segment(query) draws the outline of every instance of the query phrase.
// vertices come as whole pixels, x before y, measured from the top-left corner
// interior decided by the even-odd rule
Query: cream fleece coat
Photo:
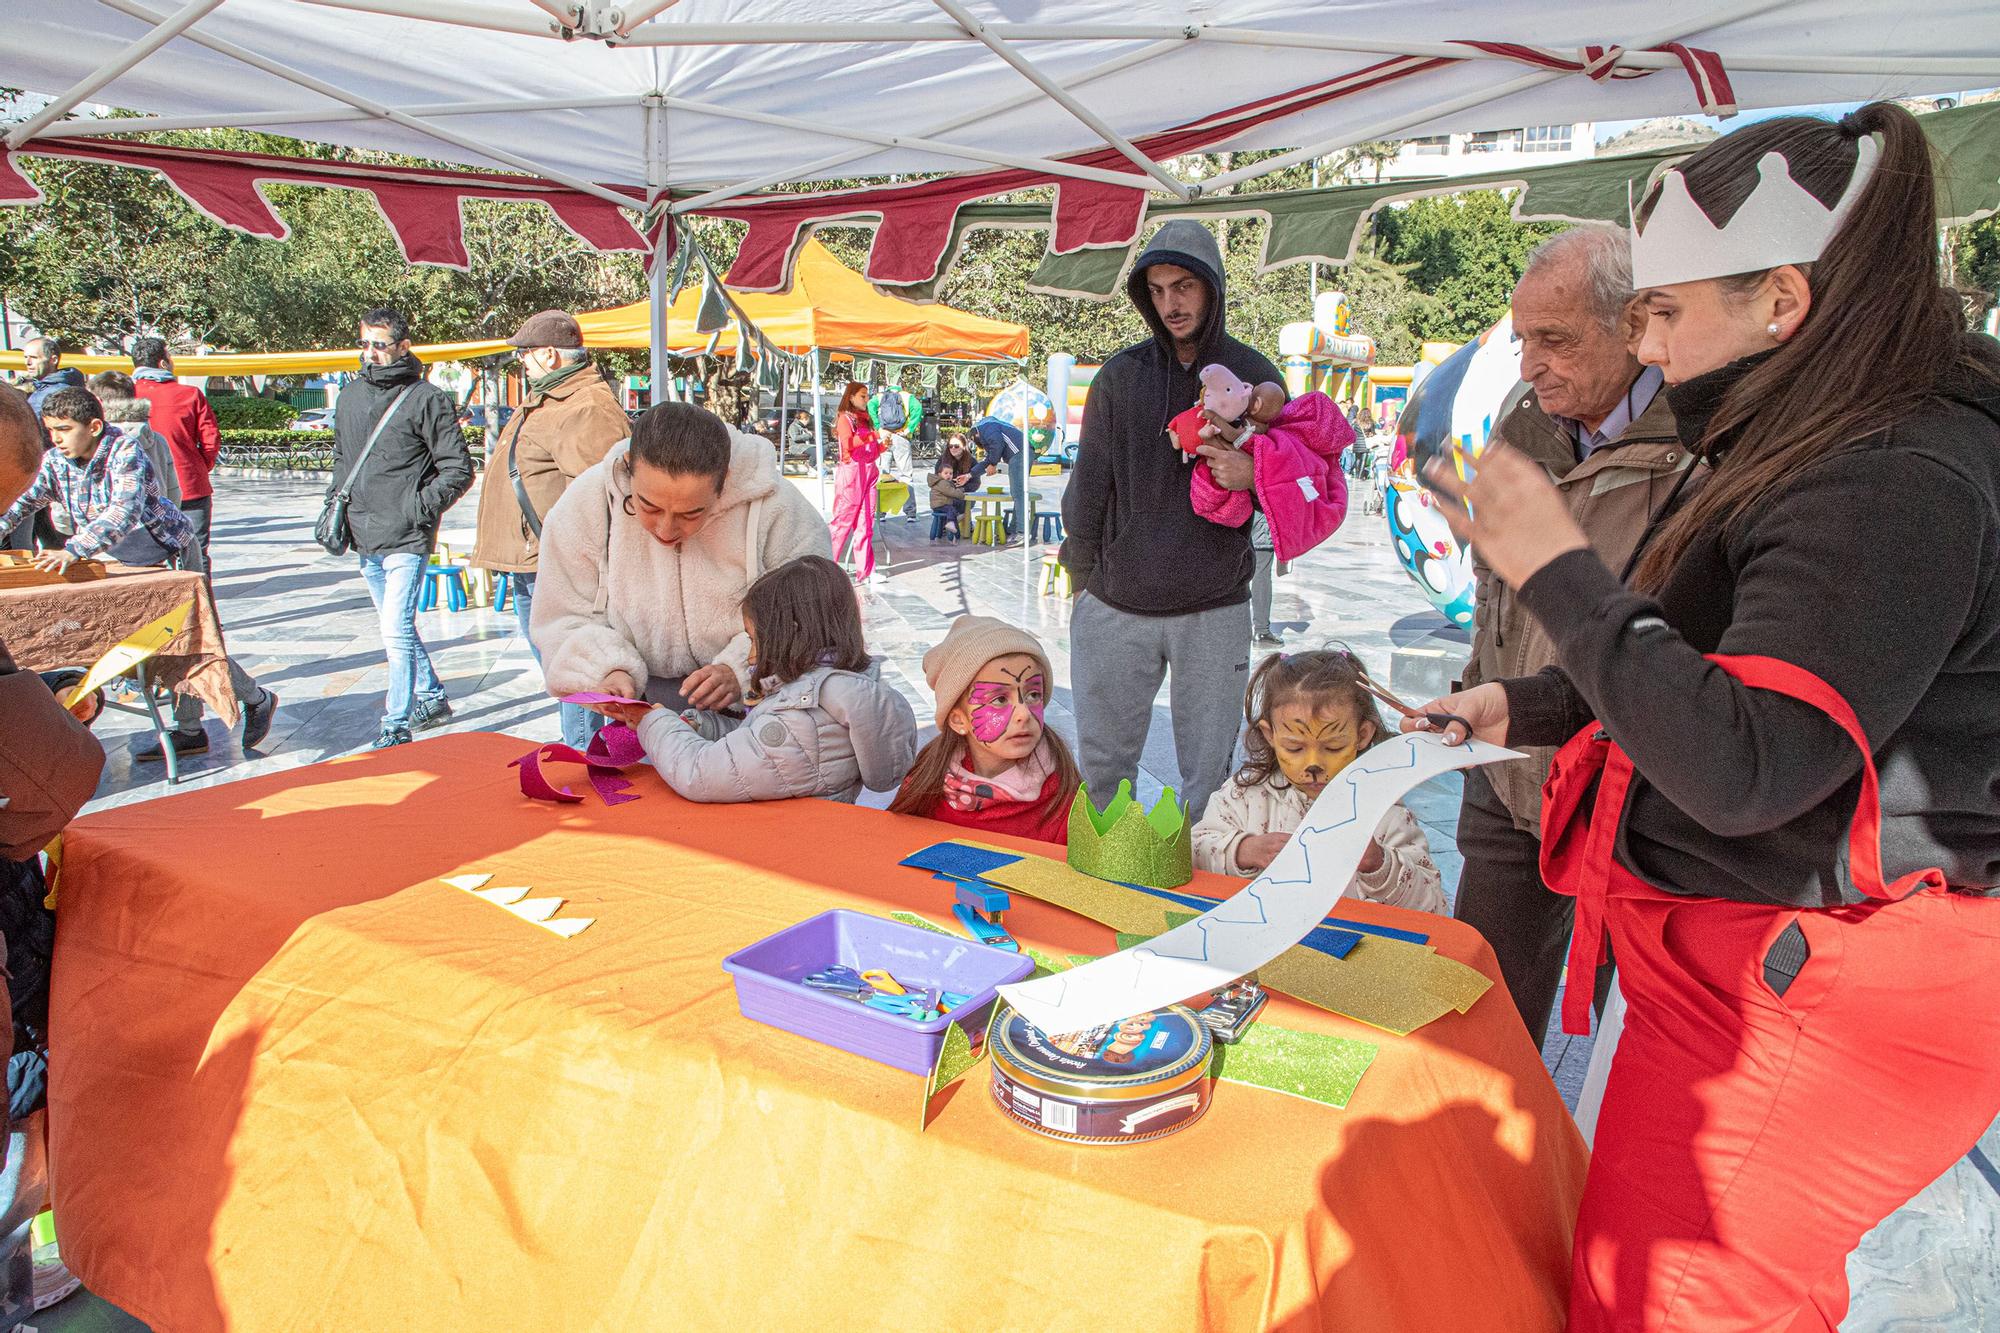
[[[709,663],[728,664],[748,691],[750,644],[742,629],[741,602],[750,583],[764,572],[798,556],[833,554],[826,522],[800,492],[782,480],[769,442],[732,432],[732,460],[715,513],[696,534],[676,548],[657,542],[622,508],[631,491],[624,464],[629,445],[621,442],[572,482],[545,518],[532,609],[531,631],[552,696],[595,689],[614,669],[629,672],[642,688],[650,677],[679,678]]]
[[[1192,835],[1193,861],[1198,870],[1240,876],[1255,874],[1237,863],[1235,852],[1244,838],[1257,834],[1295,831],[1310,806],[1311,797],[1281,780],[1243,787],[1231,777],[1210,800]],[[1399,803],[1386,813],[1373,835],[1384,851],[1383,864],[1373,872],[1356,872],[1346,892],[1364,900],[1448,915],[1439,871],[1430,854],[1427,841],[1415,817]]]

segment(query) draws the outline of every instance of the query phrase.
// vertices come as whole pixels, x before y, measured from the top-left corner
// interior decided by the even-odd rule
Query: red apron
[[[1554,758],[1543,791],[1541,866],[1544,882],[1553,890],[1576,898],[1575,923],[1568,960],[1561,1022],[1565,1033],[1588,1036],[1596,970],[1605,960],[1604,909],[1609,896],[1697,901],[1696,897],[1666,893],[1647,884],[1616,861],[1616,838],[1634,771],[1630,758],[1593,722],[1564,745]],[[1918,870],[1885,885],[1880,862],[1880,814],[1878,778],[1867,740],[1850,706],[1831,686],[1807,670],[1772,657],[1712,655],[1707,658],[1747,686],[1769,690],[1805,702],[1832,718],[1855,743],[1862,759],[1862,788],[1849,834],[1849,873],[1857,888],[1874,900],[1893,901],[1923,891],[1942,892],[1947,885],[1940,869]],[[1594,803],[1585,804],[1593,781],[1597,784]]]

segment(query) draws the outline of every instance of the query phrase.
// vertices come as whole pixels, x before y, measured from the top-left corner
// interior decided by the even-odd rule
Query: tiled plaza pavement
[[[211,718],[211,752],[186,764],[184,786],[209,785],[355,752],[376,736],[386,675],[369,600],[352,558],[328,558],[310,539],[326,480],[322,477],[218,476],[214,555],[218,602],[232,653],[283,700],[261,754],[248,758]],[[1050,719],[1070,739],[1068,603],[1036,591],[1040,558],[1053,547],[999,549],[929,543],[927,513],[919,520],[885,519],[878,529],[878,579],[861,593],[870,645],[923,720],[933,713],[920,662],[954,616],[972,611],[1009,618],[1042,636],[1058,678]],[[1849,1266],[1857,1292],[1849,1330],[2000,1330],[2000,1128],[1982,1147],[1875,1232]],[[1276,581],[1272,621],[1291,646],[1346,644],[1386,682],[1391,651],[1443,626],[1393,560],[1381,519],[1356,514],[1336,537]],[[510,611],[423,612],[419,625],[454,704],[453,730],[493,730],[546,739],[557,735],[554,709]],[[114,712],[97,724],[110,758],[95,806],[150,799],[168,790],[157,766],[132,762],[144,723]],[[1454,844],[1457,778],[1427,784],[1409,797],[1453,894],[1461,862]],[[1142,765],[1141,795],[1149,799],[1175,777],[1171,729],[1163,690]],[[1544,1057],[1564,1096],[1573,1104],[1588,1059],[1589,1040],[1553,1033],[1545,1044]],[[476,491],[446,516],[446,533],[473,528]],[[1061,495],[1062,478],[1035,479],[1045,510]],[[44,1329],[64,1327],[52,1314],[40,1318]]]

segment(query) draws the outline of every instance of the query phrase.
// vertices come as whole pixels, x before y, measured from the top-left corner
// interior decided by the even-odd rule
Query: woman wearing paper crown
[[[2000,351],[1965,332],[1957,301],[1939,284],[1932,171],[1924,135],[1907,111],[1878,103],[1839,121],[1781,118],[1736,131],[1666,174],[1634,214],[1632,267],[1648,320],[1640,357],[1662,367],[1683,439],[1704,456],[1643,537],[1626,586],[1592,554],[1539,469],[1504,448],[1486,453],[1468,485],[1445,460],[1429,474],[1454,522],[1550,633],[1561,664],[1537,677],[1489,683],[1425,707],[1460,714],[1482,740],[1564,746],[1545,788],[1544,878],[1579,899],[1564,1025],[1587,1028],[1591,978],[1608,937],[1630,1013],[1609,1074],[1575,1240],[1569,1329],[1833,1329],[1846,1311],[1845,1258],[1863,1234],[1967,1152],[2000,1112],[2000,443]]]

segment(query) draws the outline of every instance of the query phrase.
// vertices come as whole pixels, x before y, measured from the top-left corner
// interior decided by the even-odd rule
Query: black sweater
[[[1141,615],[1182,615],[1247,601],[1254,564],[1247,522],[1239,528],[1223,527],[1194,513],[1190,492],[1190,466],[1166,434],[1168,421],[1200,400],[1199,368],[1219,362],[1248,383],[1280,382],[1279,372],[1262,354],[1224,334],[1225,287],[1216,242],[1201,224],[1179,219],[1162,227],[1135,264],[1127,292],[1154,332],[1153,338],[1116,354],[1105,363],[1089,387],[1076,466],[1063,499],[1064,540],[1061,557],[1077,585],[1111,607]],[[1210,300],[1193,363],[1183,367],[1146,291],[1145,269],[1161,262],[1187,268],[1208,283]]]
[[[2000,894],[2000,387],[1971,378],[1864,441],[1808,466],[1728,531],[1696,541],[1655,600],[1632,593],[1588,551],[1565,554],[1525,582],[1520,599],[1553,636],[1561,667],[1507,683],[1512,743],[1558,744],[1595,719],[1632,758],[1637,773],[1617,843],[1621,864],[1661,890],[1811,908],[1863,900],[1847,874],[1846,834],[1858,801],[1860,755],[1843,731],[1810,705],[1740,684],[1701,654],[1764,655],[1796,664],[1824,679],[1850,703],[1872,745],[1881,783],[1883,868],[1887,879],[1935,866],[1959,892]],[[1723,393],[1748,367],[1740,362],[1669,390],[1684,440],[1698,443]]]

